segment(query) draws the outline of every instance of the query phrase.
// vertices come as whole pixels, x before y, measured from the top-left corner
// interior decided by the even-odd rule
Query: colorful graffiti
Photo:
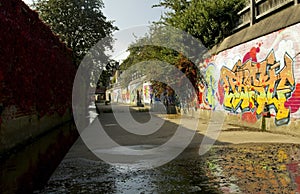
[[[130,94],[128,88],[124,88],[126,89],[122,88],[122,102],[125,103],[130,103]]]
[[[216,105],[216,100],[215,98],[218,85],[218,78],[215,76],[216,68],[214,64],[210,63],[207,67],[205,73],[205,80],[207,84],[207,86],[205,94],[205,99],[208,104],[209,105],[211,109],[215,109]]]
[[[300,107],[300,85],[298,82],[296,85],[296,88],[294,92],[291,97],[291,98],[287,99],[289,100],[284,103],[285,107],[290,109],[291,113],[293,113],[297,112]]]
[[[151,98],[150,98],[152,94],[153,97],[152,86],[151,88],[151,83],[144,83],[143,86],[143,99],[144,103],[150,104]]]
[[[280,69],[280,63],[275,59],[275,55],[273,50],[269,53],[265,60],[258,62],[253,61],[254,56],[256,58],[255,52],[260,51],[256,49],[257,50],[253,50],[253,56],[250,56],[251,51],[248,58],[243,64],[240,59],[231,70],[226,67],[222,67],[219,84],[224,88],[224,99],[223,106],[227,111],[236,112],[240,110],[244,113],[251,111],[256,113],[257,119],[267,110],[273,109],[276,113],[275,120],[276,125],[288,124],[290,117],[290,109],[285,106],[285,104],[290,97],[295,88],[295,83],[293,67],[293,59],[286,53],[284,57],[284,66]],[[253,121],[252,113],[248,113],[251,119]]]
[[[249,60],[252,60],[253,62],[257,62],[257,53],[261,52],[260,51],[261,42],[260,44],[259,42],[258,47],[252,47],[248,53],[246,53],[246,55],[244,57],[242,62],[244,63]]]

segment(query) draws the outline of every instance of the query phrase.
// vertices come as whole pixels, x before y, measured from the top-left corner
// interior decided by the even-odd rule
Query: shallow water
[[[1,159],[0,164],[0,193],[30,193],[36,189],[42,188],[46,183],[63,158],[78,136],[77,130],[72,122],[70,122],[54,129],[39,138],[29,145],[28,145],[14,153]]]
[[[211,183],[202,171],[202,164],[195,160],[175,161],[161,167],[149,170],[134,170],[125,166],[120,165],[114,166],[104,163],[81,159],[71,160],[64,160],[45,188],[35,193],[130,193],[194,193],[219,193],[218,188],[218,183]]]

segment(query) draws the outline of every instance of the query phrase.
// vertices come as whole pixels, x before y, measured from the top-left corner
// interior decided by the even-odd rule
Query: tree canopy
[[[73,56],[74,62],[78,65],[89,50],[100,40],[106,37],[106,41],[102,44],[98,46],[97,50],[101,51],[99,54],[103,57],[107,57],[104,53],[105,49],[112,49],[112,38],[110,38],[113,31],[118,29],[113,25],[113,21],[107,21],[101,10],[105,6],[101,0],[37,0],[33,6],[38,12],[42,20],[50,26],[53,32],[57,34],[60,38],[73,52]]]
[[[238,13],[241,9],[245,7],[247,0],[163,0],[157,5],[152,6],[155,7],[164,7],[168,10],[165,14],[161,19],[160,23],[173,26],[173,27],[178,28],[192,35],[202,41],[203,44],[208,48],[212,48],[216,44],[222,41],[226,37],[230,35],[235,27],[238,20]]]
[[[152,77],[161,70],[152,68],[146,69],[135,69],[128,71],[132,65],[143,62],[157,63],[153,60],[163,61],[177,67],[191,82],[196,92],[198,92],[198,84],[206,84],[201,73],[197,67],[197,63],[202,59],[205,50],[205,47],[209,49],[231,34],[236,25],[238,18],[237,13],[246,5],[246,0],[162,0],[159,4],[152,7],[165,7],[168,11],[162,16],[161,20],[153,24],[150,28],[150,32],[142,38],[136,40],[129,48],[130,54],[126,60],[122,63],[121,67],[127,70],[127,75],[123,76],[123,81],[127,84],[133,78],[129,77],[138,70],[142,75],[149,73]],[[163,32],[162,26],[171,26],[184,32],[199,40],[195,41],[191,39],[187,42],[184,33],[177,33]],[[154,87],[157,91],[161,91],[168,86],[158,82],[152,81]],[[161,41],[167,41],[168,48],[157,46],[153,43],[163,42]],[[186,52],[187,50],[190,56],[185,56]],[[179,76],[172,79],[181,79]],[[198,45],[200,42],[204,45]]]
[[[151,80],[153,89],[155,94],[161,94],[168,86],[162,82],[154,81],[158,78],[164,77],[167,75],[171,77],[166,77],[168,83],[172,83],[176,85],[176,88],[184,88],[185,80],[184,78],[188,78],[190,82],[193,86],[196,92],[198,91],[197,83],[204,81],[200,76],[195,64],[195,53],[199,54],[204,52],[203,47],[199,41],[190,38],[191,36],[185,33],[180,30],[168,27],[158,24],[153,24],[150,28],[149,32],[143,37],[138,39],[129,46],[130,55],[125,59],[121,65],[121,69],[125,70],[121,77],[121,83],[125,86],[129,84],[129,82],[133,80],[132,75],[137,74],[144,76],[146,80]],[[171,67],[173,66],[180,70],[182,73],[177,72]],[[144,63],[133,69],[132,66],[139,63]],[[170,65],[170,68],[166,68],[165,64]],[[195,49],[191,49],[192,46]],[[168,90],[172,90],[170,87]]]

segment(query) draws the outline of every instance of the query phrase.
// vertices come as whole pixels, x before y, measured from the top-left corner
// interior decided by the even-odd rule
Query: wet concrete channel
[[[57,167],[65,155],[78,137],[78,133],[73,122],[70,121],[50,131],[31,141],[31,143],[23,147],[14,150],[8,155],[2,156],[0,162],[0,193],[31,193],[35,190],[42,189],[49,179],[53,172]]]
[[[300,191],[300,144],[283,144],[277,143],[267,144],[259,143],[235,144],[217,141],[209,152],[204,155],[199,155],[199,145],[204,136],[200,133],[196,133],[187,148],[173,160],[161,166],[144,170],[121,163],[117,164],[110,164],[95,156],[80,137],[76,141],[73,124],[68,124],[61,127],[6,159],[1,161],[0,193],[126,193],[130,194],[135,193],[296,193]],[[121,128],[116,121],[112,112],[109,107],[98,115],[94,114],[95,118],[102,123],[107,134],[122,147],[107,148],[103,147],[102,152],[113,153],[123,158],[134,158],[125,148],[136,150],[149,150],[165,143],[175,134],[178,125],[166,120],[160,130],[144,137],[130,133]],[[132,109],[131,113],[135,120],[141,123],[149,121],[149,113]],[[123,109],[117,110],[122,113]]]
[[[78,139],[64,158],[44,188],[40,190],[37,190],[33,193],[131,193],[220,193],[217,182],[211,182],[210,178],[205,175],[204,169],[206,165],[204,157],[198,155],[198,144],[202,137],[196,134],[190,146],[174,160],[159,167],[143,170],[121,163],[112,165],[105,162],[94,155],[87,147],[81,138]],[[107,110],[100,113],[99,119],[103,126],[107,126],[106,131],[110,136],[113,139],[121,145],[131,149],[142,150],[146,150],[162,144],[168,140],[176,132],[178,125],[166,121],[162,127],[162,131],[143,137],[129,133],[119,127],[114,119],[111,111]],[[149,121],[149,115],[147,112],[134,111],[130,112],[137,121],[142,123]],[[131,157],[129,153],[122,154],[122,150],[116,150],[124,157]]]
[[[104,162],[95,157],[87,149],[85,154],[80,155],[82,157],[67,155],[54,173],[46,186],[43,190],[37,191],[35,193],[130,193],[220,193],[218,190],[218,182],[211,183],[209,179],[204,172],[205,161],[198,157],[194,158],[179,158],[160,167],[148,170],[138,170],[129,168],[125,165],[111,165]],[[83,142],[79,140],[73,148],[73,152],[79,148],[82,152]]]

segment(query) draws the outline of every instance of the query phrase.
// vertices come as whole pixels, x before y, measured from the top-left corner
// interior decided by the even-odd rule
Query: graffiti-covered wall
[[[127,87],[117,86],[107,90],[107,96],[111,95],[111,100],[112,102],[136,105],[138,98],[140,99],[141,103],[146,104],[150,104],[153,97],[152,87],[150,82],[146,82],[145,83],[143,79],[136,79],[129,83]]]
[[[149,104],[151,103],[151,98],[153,98],[153,93],[152,89],[151,84],[150,82],[146,82],[148,83],[143,83],[143,99],[144,103]]]
[[[299,110],[300,102],[300,23],[258,38],[226,50],[219,53],[205,60],[201,65],[201,69],[206,81],[206,87],[199,86],[201,93],[200,93],[202,101],[200,107],[215,110],[221,110],[235,114],[240,114],[242,119],[249,122],[255,122],[265,114],[271,115],[274,121],[277,126],[288,124],[291,118],[300,118],[300,112]]]

